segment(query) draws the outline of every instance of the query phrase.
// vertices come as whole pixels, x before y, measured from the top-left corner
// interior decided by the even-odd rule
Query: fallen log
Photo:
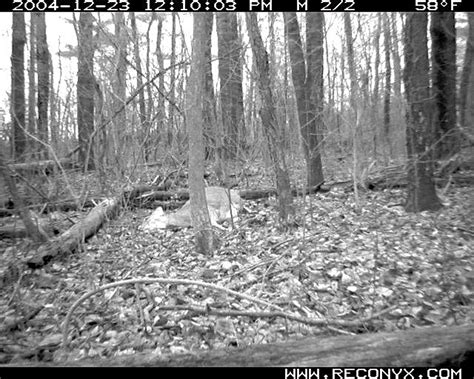
[[[17,223],[11,223],[0,227],[0,239],[11,239],[24,238],[29,236],[28,232],[23,223],[21,221]],[[55,233],[54,227],[49,223],[45,222],[41,222],[37,224],[47,235],[51,235]]]
[[[103,201],[98,205],[82,220],[63,233],[40,246],[37,250],[30,251],[27,255],[23,263],[17,264],[18,263],[4,262],[0,268],[0,283],[7,285],[12,283],[16,277],[9,275],[4,275],[1,273],[12,271],[8,269],[11,265],[15,266],[15,272],[21,272],[21,266],[25,265],[31,269],[41,268],[57,256],[73,252],[84,242],[95,234],[106,221],[116,216],[122,206],[127,204],[142,193],[156,187],[144,186],[137,186],[139,187],[124,191],[121,195],[111,199],[107,199]]]
[[[181,367],[192,366],[279,366],[302,367],[423,367],[461,367],[466,369],[463,377],[468,378],[469,361],[474,357],[474,323],[460,326],[442,327],[436,326],[410,329],[404,331],[363,334],[348,336],[324,337],[311,337],[280,343],[248,346],[240,348],[175,355],[160,355],[149,353],[142,353],[105,359],[87,359],[76,361],[55,362],[63,366],[177,366]],[[50,363],[45,365],[55,365]]]
[[[11,209],[3,208],[0,207],[0,218],[9,217],[15,214],[15,211]]]
[[[40,173],[43,172],[47,174],[51,173],[56,166],[61,166],[65,169],[70,169],[78,167],[72,159],[63,158],[57,161],[53,160],[46,160],[34,162],[22,163],[9,164],[7,167],[17,172],[36,172]]]
[[[147,193],[140,194],[140,196],[135,197],[134,201],[135,205],[142,206],[147,203],[159,201],[161,202],[170,201],[176,201],[181,202],[189,200],[189,191],[185,190],[181,190],[174,192],[157,190],[159,191],[151,191]],[[265,188],[267,189],[251,190],[239,190],[239,196],[245,200],[254,200],[276,196],[278,192],[273,188]],[[325,186],[321,185],[314,188],[306,189],[306,191],[298,189],[292,189],[293,196],[302,196],[304,192],[306,194],[314,193],[320,191],[325,192],[329,189]]]
[[[89,213],[85,218],[57,237],[40,246],[37,250],[29,254],[26,261],[27,266],[32,269],[36,269],[42,267],[57,256],[75,251],[80,244],[84,242],[98,231],[105,221],[113,217],[118,213],[122,201],[122,197],[116,197],[116,198],[104,200]]]

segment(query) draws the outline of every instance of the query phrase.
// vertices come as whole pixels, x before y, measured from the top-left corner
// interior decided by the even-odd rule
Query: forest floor
[[[233,228],[218,232],[223,242],[220,249],[205,257],[194,251],[192,229],[162,230],[151,233],[140,231],[139,226],[151,211],[147,209],[125,209],[116,219],[109,222],[74,254],[52,262],[41,269],[26,272],[14,286],[0,289],[0,363],[55,361],[88,357],[106,357],[143,352],[167,353],[174,354],[206,349],[218,349],[274,342],[312,335],[356,334],[372,331],[392,331],[428,325],[454,325],[474,322],[474,215],[473,188],[452,185],[441,196],[444,207],[439,212],[414,214],[403,211],[405,190],[362,191],[358,207],[352,191],[335,188],[328,192],[295,199],[296,215],[294,224],[285,230],[279,229],[274,198],[248,201]],[[165,284],[155,283],[114,287],[98,293],[85,301],[73,312],[69,330],[68,350],[61,348],[63,326],[69,309],[79,297],[104,285],[118,281],[144,277],[153,278],[184,279],[211,283],[273,304],[273,309],[222,290],[211,289],[197,284]],[[0,253],[4,256],[27,250],[27,241],[0,239]],[[275,312],[276,307],[292,317],[282,317]],[[24,317],[25,323],[14,323]],[[7,330],[5,325],[15,325]]]

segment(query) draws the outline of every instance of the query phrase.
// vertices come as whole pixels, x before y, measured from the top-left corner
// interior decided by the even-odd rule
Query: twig
[[[71,317],[75,309],[86,300],[95,294],[118,286],[141,283],[146,284],[158,283],[171,284],[196,285],[209,288],[236,296],[258,304],[266,306],[276,310],[282,314],[283,314],[282,308],[263,300],[244,294],[210,283],[198,281],[182,279],[152,278],[136,278],[112,283],[99,287],[94,290],[87,293],[80,297],[71,307],[67,313],[63,328],[63,343],[62,341],[63,348],[66,348],[68,343],[68,330]]]
[[[214,309],[210,306],[205,307],[182,305],[175,305],[173,306],[167,306],[159,307],[160,310],[165,311],[189,311],[204,314],[220,316],[242,316],[254,318],[272,318],[279,317],[313,326],[340,327],[358,327],[391,311],[398,306],[392,306],[370,316],[354,320],[342,320],[306,317],[293,314],[282,311],[269,312],[259,311],[222,310]],[[338,333],[342,333],[339,329]]]

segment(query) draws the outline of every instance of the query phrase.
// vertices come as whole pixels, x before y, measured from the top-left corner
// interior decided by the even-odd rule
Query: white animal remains
[[[219,224],[232,218],[236,220],[238,212],[242,205],[242,200],[237,190],[229,190],[224,187],[206,187],[205,190],[211,225],[224,229]],[[183,228],[192,226],[191,216],[190,201],[187,201],[180,209],[172,213],[164,213],[163,209],[159,207],[145,220],[141,227],[142,230],[149,231],[153,231],[158,229],[171,228]]]

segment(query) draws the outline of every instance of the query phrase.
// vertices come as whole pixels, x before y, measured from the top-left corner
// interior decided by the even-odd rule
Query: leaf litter
[[[16,293],[3,293],[0,299],[1,320],[4,330],[0,339],[0,363],[12,363],[26,360],[45,361],[131,354],[144,351],[159,353],[182,353],[200,349],[215,349],[275,342],[310,335],[350,334],[383,330],[388,331],[426,325],[453,325],[474,321],[472,304],[474,286],[472,217],[474,210],[471,188],[453,188],[443,199],[446,206],[436,213],[407,214],[401,206],[404,193],[398,190],[363,193],[359,207],[355,206],[352,194],[336,190],[323,194],[311,195],[311,202],[297,198],[295,223],[284,232],[278,227],[271,201],[249,201],[234,230],[219,233],[223,242],[220,248],[207,257],[194,252],[192,229],[166,230],[150,233],[139,231],[140,223],[149,212],[142,210],[125,211],[119,219],[112,221],[74,254],[34,272],[25,274]],[[61,333],[68,310],[79,297],[104,285],[133,278],[155,278],[184,279],[211,283],[264,301],[282,309],[282,313],[230,293],[196,285],[154,283],[120,286],[97,293],[78,306],[71,318],[68,351],[61,349]],[[34,317],[24,323],[15,324],[16,319],[39,307]],[[311,320],[328,320],[328,323],[311,323]],[[389,312],[375,316],[389,307]]]

